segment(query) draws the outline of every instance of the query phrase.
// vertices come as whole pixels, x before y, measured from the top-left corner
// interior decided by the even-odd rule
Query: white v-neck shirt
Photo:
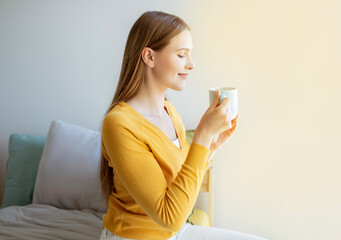
[[[173,141],[172,142],[179,148],[180,148],[179,139],[178,138]]]

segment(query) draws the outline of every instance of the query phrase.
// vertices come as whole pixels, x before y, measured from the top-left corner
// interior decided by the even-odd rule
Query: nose
[[[189,70],[193,70],[194,68],[194,64],[192,60],[190,60],[186,65],[186,69]]]

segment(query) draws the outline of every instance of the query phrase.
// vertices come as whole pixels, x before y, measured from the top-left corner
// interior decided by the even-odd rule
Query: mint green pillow
[[[190,145],[193,139],[193,137],[195,130],[186,130],[186,138],[188,142],[189,146]]]
[[[43,150],[46,140],[46,136],[34,136],[19,134],[11,134],[9,141],[9,157],[6,166],[6,175],[3,198],[1,208],[17,205],[18,206],[23,206],[32,203],[34,187],[36,178],[36,176]]]

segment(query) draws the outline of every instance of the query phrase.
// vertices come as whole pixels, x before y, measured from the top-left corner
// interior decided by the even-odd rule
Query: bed
[[[99,172],[100,162],[100,134],[101,133],[59,120],[55,120],[51,122],[47,137],[11,133],[9,140],[9,156],[6,167],[6,175],[4,191],[0,212],[0,239],[16,240],[65,239],[83,239],[88,240],[99,239],[102,231],[102,218],[107,209],[101,198],[101,189]],[[195,207],[188,218],[187,222],[195,225],[212,226],[213,222],[213,170],[211,166],[206,173],[201,188],[201,192],[208,192],[209,199],[208,214]],[[187,130],[186,135],[189,144],[192,139],[194,130]]]
[[[38,204],[31,204],[24,206],[11,206],[0,210],[0,238],[9,240],[32,239],[38,240],[42,239],[80,239],[89,240],[98,239],[101,234],[102,219],[103,213],[89,209],[77,210],[72,210],[60,209],[50,205]]]

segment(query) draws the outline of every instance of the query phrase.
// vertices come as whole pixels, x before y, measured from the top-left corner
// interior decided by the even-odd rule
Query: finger
[[[216,105],[215,106],[220,103],[220,91],[218,90],[216,90],[216,96],[215,101]]]
[[[219,106],[220,100],[220,91],[218,90],[216,90],[216,96],[210,107],[211,108],[215,108],[218,104]]]
[[[234,133],[236,129],[238,124],[236,123],[234,124],[233,124],[232,128],[229,129],[225,132],[230,136]]]
[[[238,126],[238,122],[234,122],[236,123],[232,124],[232,127],[226,130],[225,133],[229,136],[231,136],[234,132]]]
[[[238,122],[236,122],[237,123],[234,123],[232,128],[231,129],[233,133],[236,129],[238,125]]]
[[[231,121],[235,121],[233,122],[238,121],[239,117],[239,114],[237,114],[237,116]]]
[[[220,105],[221,107],[225,109],[230,108],[231,99],[229,97],[225,97],[222,101]]]

